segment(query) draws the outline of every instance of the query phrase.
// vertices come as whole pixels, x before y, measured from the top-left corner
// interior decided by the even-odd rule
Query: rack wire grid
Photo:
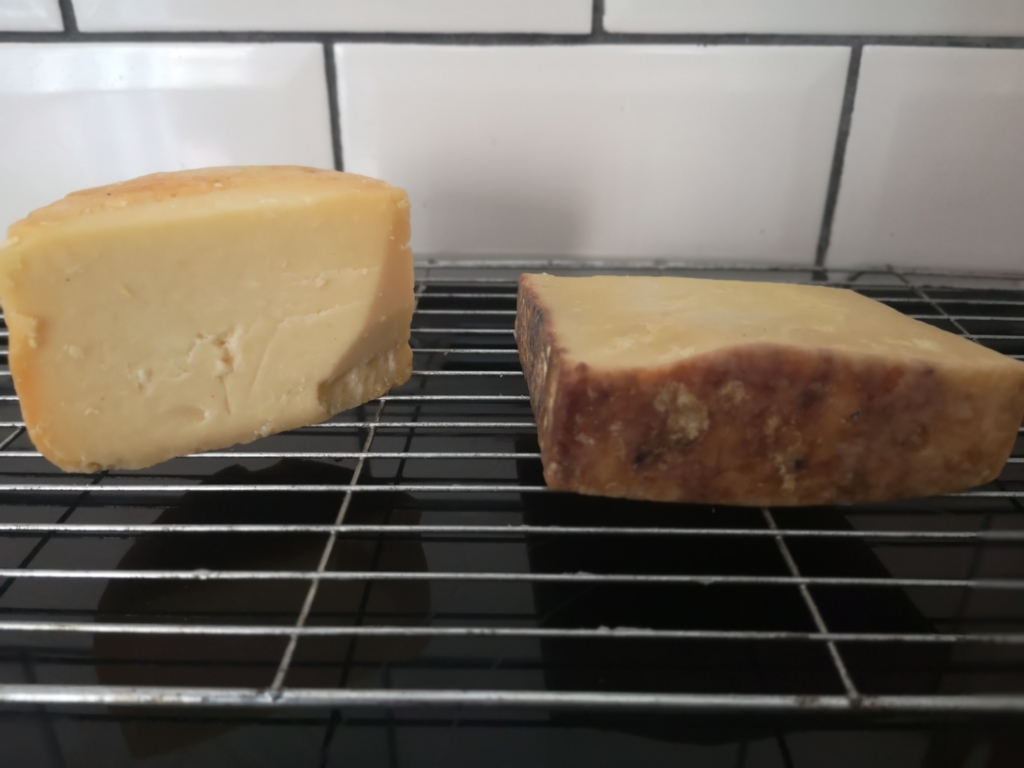
[[[321,424],[266,438],[238,449],[182,457],[143,471],[70,475],[49,466],[28,441],[7,367],[0,374],[0,659],[1,705],[384,708],[538,709],[599,715],[594,710],[679,712],[1024,713],[1024,441],[1019,441],[1002,477],[992,485],[940,498],[837,508],[755,510],[630,502],[552,493],[543,485],[533,417],[512,334],[518,274],[523,271],[688,275],[845,285],[914,317],[1019,359],[1024,357],[1024,283],[1021,276],[875,270],[852,272],[802,267],[701,268],[672,262],[453,262],[418,262],[413,379],[388,395]]]

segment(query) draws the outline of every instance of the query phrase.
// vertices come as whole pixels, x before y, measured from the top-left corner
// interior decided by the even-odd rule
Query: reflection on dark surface
[[[102,634],[95,637],[94,646],[99,682],[108,685],[262,687],[270,685],[288,638]],[[111,581],[98,604],[98,621],[216,624],[294,625],[310,583],[297,580],[232,581],[122,581]],[[322,534],[163,534],[140,538],[119,562],[119,569],[301,570],[316,571],[327,537]],[[334,524],[344,493],[238,492],[191,492],[159,516],[153,524]],[[292,687],[331,687],[356,682],[369,665],[415,658],[425,644],[424,638],[361,638],[353,649],[351,638],[333,637],[299,642],[286,684]],[[429,612],[429,586],[424,582],[382,582],[374,585],[372,607],[363,600],[366,582],[322,582],[309,624],[351,625],[362,619],[360,608],[384,615],[384,624],[419,623]],[[287,458],[268,468],[254,472],[235,465],[206,478],[203,484],[348,484],[352,473],[343,467]],[[200,723],[167,731],[158,723],[124,719],[121,727],[132,756],[141,757],[181,748],[221,733],[230,726]],[[417,524],[420,518],[408,496],[390,493],[354,494],[345,521],[366,524]],[[327,565],[328,570],[371,570],[381,562],[378,539],[338,538]],[[390,570],[425,571],[423,548],[417,540],[387,541],[384,549]],[[364,473],[360,482],[373,482]]]
[[[842,694],[844,690],[824,644],[791,641],[545,640],[541,644],[547,688],[559,690],[635,692],[794,694]],[[540,627],[558,627],[816,631],[810,614],[795,586],[731,586],[577,585],[561,583],[536,583],[534,593]],[[775,542],[771,537],[582,536],[531,536],[529,556],[532,571],[609,573],[789,575]],[[534,525],[723,528],[766,528],[760,510],[728,509],[726,515],[709,507],[652,503],[564,494],[523,494],[524,522]],[[842,649],[853,677],[871,688],[908,694],[936,692],[948,648],[940,645],[866,644]],[[934,632],[934,628],[901,589],[844,588],[819,595],[826,618],[844,615],[843,630],[869,632]],[[736,739],[738,735],[721,718],[634,718],[586,712],[556,715],[567,723],[611,729],[663,739],[696,742]],[[872,577],[890,576],[878,558],[861,539],[803,542],[793,538],[789,546],[805,575],[823,572]],[[850,529],[842,514],[825,508],[813,510],[817,528]],[[523,483],[543,483],[538,462],[520,462],[520,477]],[[727,727],[707,728],[714,721]],[[733,718],[737,728],[745,718]]]
[[[846,643],[840,645],[842,656],[861,693],[870,694],[920,694],[937,693],[950,655],[950,646],[940,644]],[[892,589],[818,586],[809,588],[828,628],[835,632],[931,634],[937,631],[934,623],[924,616],[902,589]],[[868,545],[859,539],[789,538],[787,544],[803,576],[891,578],[891,574]],[[830,507],[772,511],[781,528],[812,528],[816,530],[855,530],[843,515]]]

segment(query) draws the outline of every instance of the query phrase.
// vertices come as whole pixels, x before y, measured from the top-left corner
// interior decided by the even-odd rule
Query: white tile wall
[[[812,33],[869,34],[1024,35],[1024,2],[1017,0],[605,0],[604,27],[611,32],[711,33]]]
[[[0,31],[58,31],[63,29],[62,19],[57,0],[0,0]]]
[[[1024,270],[1024,50],[865,47],[828,260],[834,266],[889,263],[905,265]]]
[[[413,202],[413,246],[418,253],[565,254],[802,262],[812,261],[821,220],[849,55],[848,48],[639,46],[493,47],[345,44],[337,47],[345,169],[380,177],[407,188]]]
[[[233,45],[205,44],[37,44],[0,44],[0,157],[4,183],[0,184],[0,230],[31,210],[76,189],[108,183],[152,172],[216,165],[289,163],[333,167],[322,47],[316,44]]]
[[[279,30],[389,32],[523,32],[585,34],[592,29],[592,0],[74,0],[79,29],[87,31],[173,30]]]

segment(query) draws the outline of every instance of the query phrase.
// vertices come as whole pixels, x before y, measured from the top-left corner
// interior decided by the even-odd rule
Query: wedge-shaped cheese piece
[[[31,440],[48,459],[67,471],[146,467],[177,455],[223,447],[316,422],[371,399],[407,380],[411,373],[410,324],[414,298],[406,193],[379,181],[350,174],[295,167],[243,167],[160,174],[72,194],[12,225],[0,253],[0,296],[10,333],[10,366]]]
[[[535,413],[546,482],[554,489],[637,499],[760,506],[863,502],[953,492],[993,480],[1006,462],[1024,414],[1024,364],[908,317],[854,292],[823,287],[676,278],[618,277],[565,278],[525,274],[520,282],[516,333]]]

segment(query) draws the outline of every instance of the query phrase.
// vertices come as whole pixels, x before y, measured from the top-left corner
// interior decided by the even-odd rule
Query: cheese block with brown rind
[[[647,500],[757,506],[870,502],[961,491],[996,479],[1012,450],[1024,412],[1024,364],[909,317],[852,291],[815,286],[663,277],[560,277],[526,274],[520,278],[516,336],[535,414],[546,483],[555,490]]]

